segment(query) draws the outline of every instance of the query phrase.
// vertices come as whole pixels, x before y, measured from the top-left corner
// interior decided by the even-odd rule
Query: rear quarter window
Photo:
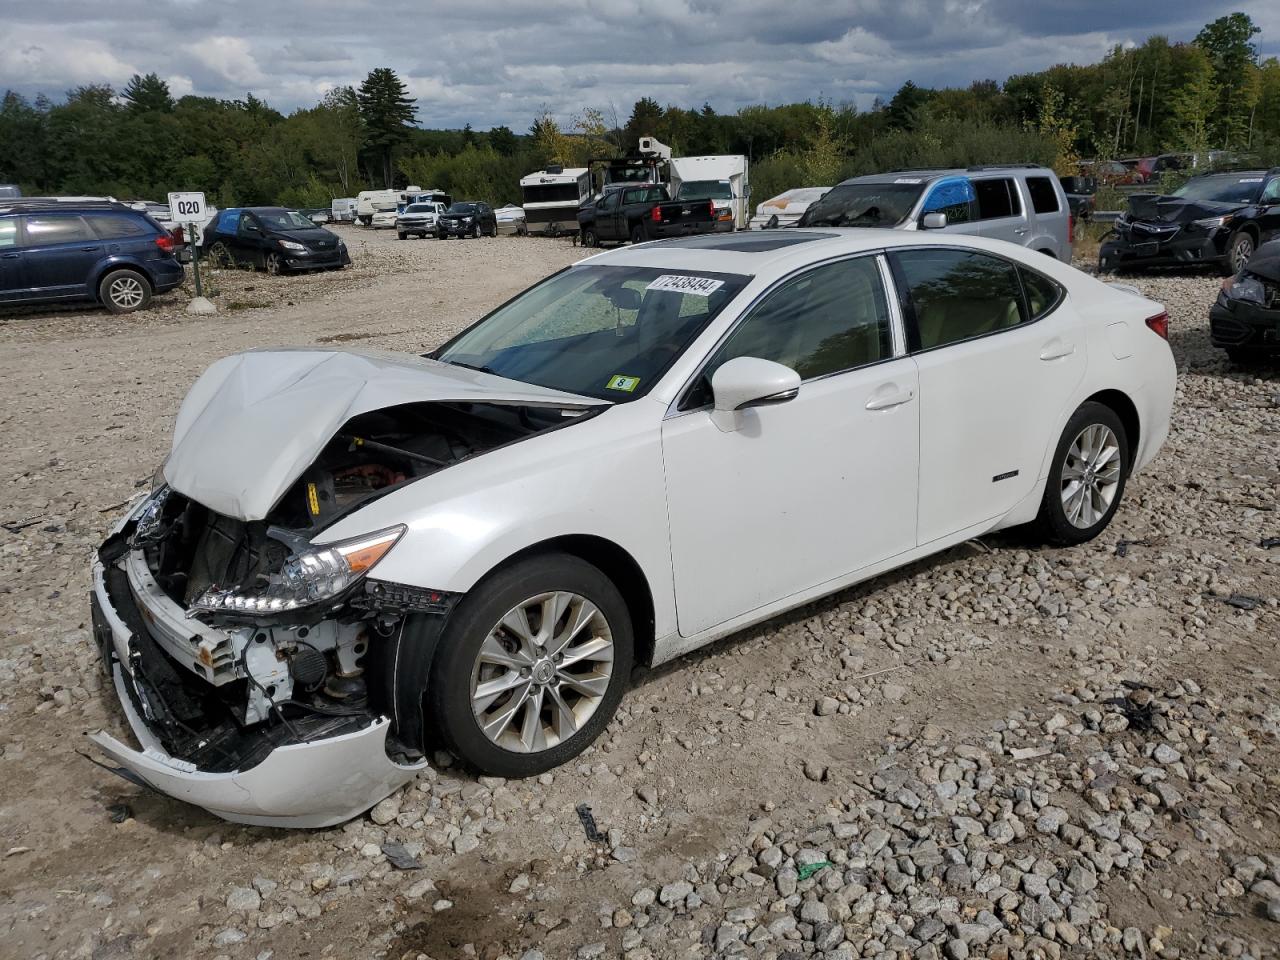
[[[1058,212],[1060,208],[1057,193],[1050,178],[1046,177],[1027,177],[1026,183],[1034,211],[1039,214]]]
[[[1046,277],[1026,268],[1020,268],[1021,281],[1027,305],[1027,311],[1031,320],[1037,320],[1054,310],[1061,302],[1066,293],[1058,284]]]
[[[87,215],[85,218],[94,234],[100,239],[107,240],[151,235],[154,231],[149,222],[133,217],[106,215]]]

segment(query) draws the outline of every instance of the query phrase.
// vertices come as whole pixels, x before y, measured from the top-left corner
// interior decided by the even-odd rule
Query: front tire
[[[1110,407],[1091,401],[1083,404],[1070,418],[1056,447],[1035,527],[1042,539],[1051,544],[1061,546],[1080,544],[1092,539],[1106,528],[1120,504],[1131,465],[1127,434],[1119,417]]]
[[[273,276],[278,276],[284,272],[283,258],[277,252],[267,252],[263,259],[263,268],[266,273]]]
[[[152,294],[150,284],[144,275],[134,270],[120,269],[108,273],[99,284],[99,298],[103,305],[113,314],[123,314],[143,309],[150,304]]]
[[[1229,240],[1222,271],[1226,275],[1235,275],[1241,272],[1253,254],[1255,249],[1254,239],[1250,233],[1243,231],[1237,231]]]
[[[472,225],[468,235],[468,239],[478,239],[482,235],[478,223]]]
[[[633,662],[634,641],[628,608],[617,588],[602,572],[579,558],[562,554],[544,554],[519,561],[487,578],[464,598],[448,620],[428,686],[428,709],[445,744],[466,763],[485,774],[515,778],[540,774],[575,757],[598,737],[613,715],[627,686]]]

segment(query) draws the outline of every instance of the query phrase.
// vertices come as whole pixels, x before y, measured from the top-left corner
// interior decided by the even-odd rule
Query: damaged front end
[[[1216,301],[1210,309],[1210,338],[1214,346],[1228,350],[1235,356],[1251,353],[1273,356],[1280,355],[1280,241],[1274,241],[1259,248],[1240,273],[1224,280]]]
[[[421,699],[434,647],[457,595],[377,579],[377,565],[406,531],[403,524],[325,543],[321,531],[379,497],[458,462],[565,422],[563,411],[500,404],[419,402],[363,413],[345,422],[262,519],[244,519],[220,513],[162,483],[121,521],[100,548],[93,572],[93,630],[140,751],[100,732],[92,738],[115,761],[154,788],[233,821],[265,825],[317,827],[339,823],[363,812],[424,768],[426,748]]]
[[[1220,204],[1196,203],[1177,198],[1151,195],[1135,195],[1129,199],[1129,209],[1116,220],[1113,234],[1102,244],[1099,253],[1099,267],[1101,272],[1128,267],[1213,264],[1222,262],[1226,256],[1236,211]]]

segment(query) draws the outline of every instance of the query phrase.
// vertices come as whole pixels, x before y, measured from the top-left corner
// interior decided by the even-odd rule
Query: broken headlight
[[[1222,290],[1228,299],[1254,303],[1261,305],[1266,303],[1266,292],[1263,284],[1256,278],[1242,274],[1225,280],[1222,285]]]
[[[1193,225],[1207,231],[1213,230],[1227,225],[1235,219],[1234,214],[1199,219],[1192,221]]]
[[[335,598],[364,577],[404,534],[405,526],[397,526],[330,544],[312,545],[303,542],[288,559],[280,572],[270,576],[265,584],[255,588],[232,588],[210,587],[192,603],[190,613],[211,612],[251,615],[269,615],[291,611]],[[269,533],[284,541],[288,535],[273,528]]]

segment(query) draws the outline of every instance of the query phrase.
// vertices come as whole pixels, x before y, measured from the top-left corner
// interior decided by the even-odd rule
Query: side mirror
[[[930,212],[924,214],[921,219],[920,224],[922,229],[929,230],[944,229],[948,223],[946,214],[941,212]]]
[[[796,371],[776,362],[754,357],[738,357],[727,362],[716,370],[711,381],[714,404],[713,418],[723,430],[736,429],[736,413],[752,407],[780,404],[793,399],[799,394],[800,378]]]

